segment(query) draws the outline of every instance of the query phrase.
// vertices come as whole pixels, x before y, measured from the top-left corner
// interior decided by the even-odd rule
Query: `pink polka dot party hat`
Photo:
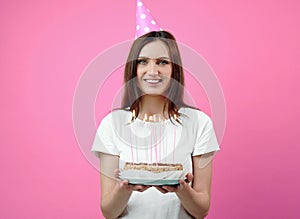
[[[151,31],[158,31],[163,29],[157,24],[157,23],[152,16],[151,17],[150,11],[144,4],[141,0],[136,0],[137,3],[136,8],[137,6],[136,15],[136,34],[135,38],[136,38],[147,33]]]

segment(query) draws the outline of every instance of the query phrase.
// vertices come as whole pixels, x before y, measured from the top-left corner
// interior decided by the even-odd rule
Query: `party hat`
[[[135,38],[136,38],[147,33],[147,32],[154,31],[162,30],[162,29],[153,18],[150,13],[150,10],[146,8],[146,7],[142,1],[141,0],[137,0],[136,17],[136,34]]]

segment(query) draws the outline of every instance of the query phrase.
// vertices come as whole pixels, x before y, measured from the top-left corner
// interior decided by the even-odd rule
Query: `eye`
[[[137,63],[143,65],[147,64],[147,63],[146,59],[138,59]]]
[[[168,65],[170,62],[166,60],[158,60],[158,64],[161,65]]]

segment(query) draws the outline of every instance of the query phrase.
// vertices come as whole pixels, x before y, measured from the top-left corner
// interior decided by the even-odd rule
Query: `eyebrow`
[[[140,58],[149,59],[156,59],[157,60],[166,59],[170,60],[170,58],[169,57],[165,57],[151,58],[143,56],[141,56],[137,58],[142,59]]]

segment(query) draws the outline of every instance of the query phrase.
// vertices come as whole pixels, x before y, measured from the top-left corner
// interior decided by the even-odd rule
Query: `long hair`
[[[185,104],[183,99],[184,93],[184,75],[183,71],[181,58],[177,43],[174,36],[170,33],[166,31],[152,31],[138,38],[134,41],[129,53],[125,67],[124,74],[124,79],[125,89],[122,101],[122,108],[124,109],[129,108],[130,112],[131,111],[135,110],[137,116],[138,116],[140,109],[142,93],[137,84],[137,80],[133,80],[137,75],[138,57],[143,47],[147,44],[151,42],[159,40],[165,44],[168,48],[171,61],[172,68],[172,72],[171,76],[173,80],[168,88],[165,100],[164,111],[167,106],[168,115],[171,120],[176,114],[177,118],[180,115],[178,111],[181,107],[191,107]]]

